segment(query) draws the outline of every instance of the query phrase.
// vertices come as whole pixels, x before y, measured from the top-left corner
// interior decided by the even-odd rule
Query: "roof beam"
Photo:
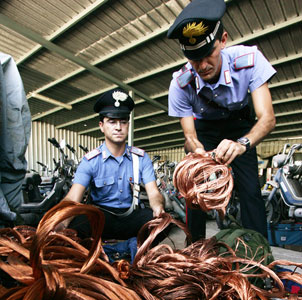
[[[182,147],[182,148],[184,147],[184,143],[182,141],[182,143],[171,145],[173,146],[165,146],[153,148],[146,150],[146,152],[157,151],[163,149],[169,149],[178,147]]]
[[[105,4],[109,0],[97,0],[92,4],[91,4],[81,12],[69,21],[62,26],[56,31],[50,35],[46,37],[47,40],[52,41],[60,36],[65,32],[78,23],[83,19],[101,6]],[[22,63],[31,57],[37,52],[44,47],[40,46],[42,45],[37,45],[33,48],[16,62],[17,64],[18,65]]]
[[[134,129],[134,132],[142,131],[143,130],[154,129],[154,128],[166,126],[171,125],[178,123],[180,123],[178,119],[176,120],[170,121],[162,123],[150,125],[150,126],[143,127]]]
[[[275,127],[288,126],[301,124],[302,126],[302,120],[300,120],[298,121],[287,122],[281,123],[277,123]]]
[[[186,140],[184,138],[183,136],[183,138],[173,139],[174,140],[169,140],[158,142],[146,144],[143,144],[144,148],[150,146],[159,145],[168,143],[173,142],[178,142]]]
[[[74,120],[57,126],[55,127],[58,129],[77,123],[88,120],[89,119],[95,118],[98,114],[94,114],[86,117]],[[292,97],[284,99],[281,99],[273,101],[273,105],[277,105],[281,103],[283,104],[289,102],[302,100],[302,96],[298,96],[296,97]],[[98,127],[94,127],[89,129],[78,132],[79,134],[83,134],[95,131],[99,129]],[[168,91],[152,97],[154,99],[168,95]],[[150,116],[149,114],[145,114],[138,117],[135,117],[134,120],[151,117]],[[286,81],[278,83],[278,87],[280,85],[284,85],[294,83],[291,81]],[[151,116],[157,115],[163,113],[163,111],[159,111],[151,114],[153,115]],[[277,86],[270,87],[272,86],[270,85],[269,84],[269,88],[273,88]],[[144,128],[139,129],[144,131]],[[300,81],[302,81],[302,77],[301,76]],[[299,82],[299,80],[298,80],[294,82]]]
[[[275,100],[273,101],[273,105],[283,104],[285,103],[298,101],[302,100],[302,96],[294,96],[296,97],[291,97],[283,99]]]
[[[275,114],[275,117],[290,116],[288,115],[301,114],[302,112],[301,108],[300,110],[291,111],[279,113]]]
[[[284,130],[274,131],[271,133],[269,134],[272,135],[283,133],[288,133],[292,132],[301,131],[302,133],[302,128],[298,128],[298,129],[296,128],[292,128],[294,129],[288,129]]]
[[[133,83],[138,80],[145,79],[158,73],[162,71],[166,71],[171,68],[171,69],[176,67],[179,65],[179,61],[166,65],[162,67],[128,80],[125,82],[129,84]],[[82,97],[75,99],[67,104],[73,105],[99,95],[111,89],[112,87],[100,90]],[[51,110],[46,111],[46,112],[34,115],[32,118],[33,121],[41,118],[61,110],[62,108],[58,107]],[[283,85],[295,83],[301,81],[301,78],[297,79],[274,84],[275,85],[269,84],[269,88],[277,87]],[[62,128],[77,123],[81,119],[77,119],[70,122],[61,124],[55,128]],[[286,62],[296,59],[302,57],[302,53],[298,55],[292,55],[287,57]],[[168,90],[158,95],[150,97],[154,99],[166,96],[168,95]],[[280,64],[279,60],[275,60],[272,65]],[[141,100],[137,100],[136,104],[141,102]],[[90,118],[94,118],[94,115],[90,115]],[[274,101],[273,104],[278,104],[278,102]],[[284,63],[284,59],[279,59]]]
[[[142,38],[123,47],[112,53],[94,61],[91,65],[95,65],[106,61],[119,55],[124,52],[128,51],[154,38],[167,32],[171,24],[169,24],[157,30],[147,36]],[[253,39],[255,39],[264,35],[287,27],[294,24],[302,21],[302,17],[298,17],[291,20],[278,25],[273,26],[266,30],[260,30],[259,32],[244,36],[243,38],[232,41],[228,43],[228,46],[239,44],[247,41]],[[67,75],[55,81],[54,81],[47,85],[36,90],[36,92],[40,92],[64,81],[84,71],[84,69],[79,69]],[[184,64],[188,59],[182,59],[170,65],[172,69],[172,65],[177,66]],[[301,55],[297,54],[298,59]],[[283,61],[286,62],[287,60]]]
[[[134,121],[137,120],[144,118],[146,118],[158,115],[166,112],[164,111],[157,111],[155,112],[154,112],[147,114],[142,115],[134,117]],[[95,131],[99,130],[99,127],[94,127],[92,128],[78,132],[79,135],[84,134]]]
[[[269,84],[269,88],[274,88],[286,85],[295,84],[293,83],[301,82],[302,80],[302,76],[299,77],[287,80],[281,82],[273,83]]]
[[[60,107],[63,108],[70,110],[72,109],[72,105],[63,103],[52,98],[44,96],[39,94],[34,93],[30,96],[32,97],[43,101]]]
[[[282,29],[302,21],[302,16],[299,16],[283,23],[278,25],[273,26],[265,30],[262,30],[258,32],[247,35],[240,39],[235,40],[228,43],[228,47],[229,46],[242,43],[252,39],[255,39],[266,34]],[[150,40],[166,32],[170,25],[168,25],[156,31],[146,37],[140,39],[133,43],[131,43],[104,57],[93,62],[92,65],[98,64],[114,57],[124,52],[136,47],[141,44]],[[162,70],[163,71],[179,66],[187,62],[186,58],[152,71],[147,74],[143,74],[135,78],[138,79],[127,80],[128,84],[131,82],[145,78],[147,76],[151,76],[158,73]],[[37,93],[41,92],[47,89],[68,79],[69,79],[85,70],[85,68],[81,68],[74,71],[36,90]],[[290,60],[294,60],[302,57],[302,54],[298,54],[285,58],[279,59],[270,63],[273,65],[284,63]],[[43,113],[35,116],[37,120],[38,119],[57,111],[53,109],[46,112],[47,114]],[[83,101],[87,99],[89,98],[83,98]],[[1,13],[0,15],[0,23],[1,21]],[[110,89],[114,87],[110,87]]]
[[[47,40],[43,37],[31,30],[22,26],[16,22],[1,13],[0,14],[0,23],[5,26],[34,41],[42,45],[49,50],[54,52],[71,61],[81,66],[96,76],[108,82],[113,83],[123,88],[128,91],[133,91],[137,95],[141,97],[152,105],[167,111],[167,107],[157,102],[146,95],[140,91],[128,85],[109,74],[92,65],[79,57],[77,57],[70,52],[59,46]]]
[[[182,133],[183,133],[183,132],[182,128],[181,130],[170,131],[164,132],[160,134],[158,134],[146,136],[139,138],[134,138],[135,143],[137,141],[139,141],[146,140],[157,137],[169,135],[173,134]],[[167,143],[170,140],[166,140]]]
[[[86,121],[90,119],[92,119],[98,116],[98,114],[93,114],[88,116],[68,122],[60,125],[56,126],[56,129],[58,129],[72,125],[77,123]],[[302,96],[295,96],[297,97],[292,97],[284,99],[275,100],[273,101],[273,105],[283,104],[289,102],[297,101],[302,100]],[[78,134],[84,134],[95,131],[99,130],[99,127],[94,127],[89,129],[78,132]],[[163,92],[165,93],[162,93],[152,97],[154,99],[168,95],[168,92]],[[150,116],[149,114],[145,114],[138,117],[134,118],[134,120],[151,117]],[[135,133],[137,131],[145,130],[149,129],[150,125],[146,127],[138,128],[139,129],[134,129]],[[163,111],[159,111],[151,114],[153,115],[152,116],[158,115],[163,113]],[[163,124],[153,125],[152,124],[152,128],[164,125],[166,124],[164,122]],[[176,121],[172,121],[171,120],[171,124],[179,122],[178,120]],[[280,116],[277,113],[276,117]]]

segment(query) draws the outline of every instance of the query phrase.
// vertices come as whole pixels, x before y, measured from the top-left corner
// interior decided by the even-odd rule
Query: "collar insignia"
[[[196,22],[190,23],[187,24],[183,29],[183,36],[189,38],[189,43],[193,45],[196,43],[196,38],[193,37],[196,36],[200,36],[205,34],[208,29],[208,26],[204,26],[203,22],[201,21],[200,23],[196,25]]]
[[[112,95],[113,99],[116,100],[114,104],[115,107],[119,107],[120,105],[119,101],[125,101],[128,97],[129,96],[125,93],[120,91],[114,91]]]

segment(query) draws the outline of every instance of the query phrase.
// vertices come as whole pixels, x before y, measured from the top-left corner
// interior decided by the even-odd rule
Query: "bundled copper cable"
[[[172,222],[185,230],[182,223],[172,219],[168,214],[164,214],[158,219],[151,221],[143,227],[139,234],[138,238],[139,248],[133,265],[126,268],[127,262],[119,262],[119,270],[128,270],[122,274],[128,278],[129,285],[143,298],[149,300],[166,299],[164,300],[205,299],[241,299],[245,300],[258,299],[268,299],[272,297],[285,297],[286,293],[281,279],[286,278],[294,281],[298,283],[302,282],[302,275],[300,274],[287,272],[279,274],[273,271],[274,265],[293,265],[302,268],[302,263],[294,263],[286,261],[276,261],[267,266],[262,265],[260,261],[236,256],[236,252],[226,244],[219,242],[218,244],[214,237],[210,239],[197,241],[186,248],[182,250],[173,250],[170,246],[162,244],[150,249],[149,248],[157,234]],[[266,290],[258,287],[250,283],[249,278],[269,278],[273,283],[274,288],[271,290]],[[226,248],[229,255],[219,254],[218,248],[223,245]],[[140,240],[146,236],[144,231],[148,231],[153,228],[146,241]],[[259,273],[254,273],[248,272],[252,269],[257,269]],[[237,242],[245,243],[241,239]]]
[[[219,243],[213,238],[206,240],[201,240],[181,250],[176,250],[169,246],[164,244],[151,248],[157,235],[172,222],[178,226],[188,234],[183,223],[173,219],[169,214],[164,214],[159,218],[153,220],[144,225],[138,236],[138,251],[132,266],[127,261],[120,261],[110,265],[101,245],[101,235],[104,218],[102,214],[96,207],[65,201],[49,211],[41,221],[35,234],[29,228],[7,229],[0,230],[0,269],[9,275],[16,283],[14,287],[0,286],[0,300],[45,300],[49,299],[112,300],[135,300],[144,299],[148,300],[223,299],[239,299],[246,300],[259,299],[264,300],[273,297],[286,297],[281,279],[287,279],[302,283],[302,275],[295,272],[289,272],[283,271],[278,274],[272,270],[275,265],[292,265],[302,268],[302,264],[297,264],[286,261],[276,261],[267,266],[262,265],[261,262],[236,256],[236,252],[223,243]],[[73,232],[57,233],[53,231],[57,224],[65,219],[80,213],[86,213],[92,224],[92,241],[90,249],[86,249],[76,239]],[[268,278],[272,280],[274,288],[268,291],[255,286],[248,281],[250,277]],[[220,254],[218,250],[223,244],[229,254],[228,256]],[[254,274],[248,271],[256,267],[260,271]]]
[[[125,282],[121,279],[117,270],[108,263],[108,258],[103,250],[101,236],[104,224],[104,217],[101,211],[90,205],[84,205],[69,201],[63,201],[45,214],[38,227],[35,234],[27,227],[13,229],[7,229],[0,231],[0,249],[1,253],[0,268],[16,281],[15,287],[6,289],[1,287],[0,292],[0,299],[11,300],[24,299],[28,300],[63,299],[81,299],[85,300],[100,299],[112,300],[141,299],[135,292],[126,287]],[[53,231],[57,224],[68,218],[78,214],[87,214],[92,226],[92,245],[90,251],[78,243],[71,232],[67,231],[67,235]]]
[[[174,186],[185,199],[189,208],[199,208],[205,211],[216,209],[223,217],[225,214],[225,210],[231,196],[233,185],[233,178],[229,169],[226,165],[218,164],[208,152],[204,155],[190,153],[178,164],[174,172],[173,181]]]

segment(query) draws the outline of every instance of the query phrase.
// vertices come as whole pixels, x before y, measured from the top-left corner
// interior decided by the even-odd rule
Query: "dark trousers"
[[[105,222],[104,229],[102,235],[102,239],[111,239],[126,240],[132,237],[136,237],[140,229],[144,224],[153,219],[153,213],[151,209],[147,208],[135,210],[129,215],[125,217],[116,216],[99,208],[103,211],[105,218]],[[88,218],[84,215],[79,215],[73,219],[69,226],[69,227],[74,229],[78,232],[78,236],[83,239],[84,238],[91,237],[91,231],[90,224]],[[128,209],[110,209],[116,213],[123,213]]]
[[[261,190],[258,177],[258,165],[256,149],[252,148],[250,151],[236,158],[231,164],[232,169],[234,173],[234,183],[240,199],[241,215],[241,219],[243,227],[255,230],[267,237],[267,229],[265,205],[261,195]],[[195,127],[199,141],[204,145],[206,151],[214,150],[223,139],[236,140],[248,133],[253,125],[251,121],[243,119],[231,120],[195,120]],[[200,210],[194,210],[188,209],[187,217],[188,227],[192,234],[194,241],[205,237],[206,218],[206,214]]]

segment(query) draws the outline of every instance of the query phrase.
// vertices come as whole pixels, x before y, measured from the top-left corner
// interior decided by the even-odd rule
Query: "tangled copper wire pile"
[[[99,210],[91,206],[68,201],[64,201],[52,209],[44,216],[35,232],[29,228],[0,229],[0,268],[14,279],[18,284],[10,289],[0,288],[0,300],[44,300],[81,299],[85,300],[100,299],[114,300],[141,299],[134,291],[126,287],[125,283],[120,277],[116,269],[108,263],[108,258],[103,250],[101,236],[104,224],[104,216]],[[87,249],[83,246],[70,234],[57,233],[53,231],[57,224],[69,217],[85,213],[91,222],[92,230],[91,249]]]
[[[229,168],[225,165],[217,163],[212,157],[210,153],[206,153],[206,155],[202,155],[193,153],[189,153],[177,166],[174,172],[173,181],[174,186],[185,199],[187,205],[191,208],[199,208],[206,212],[215,208],[223,217],[225,214],[225,210],[231,196],[233,185],[233,178]]]
[[[276,261],[267,266],[248,258],[237,257],[236,252],[224,245],[229,256],[218,254],[218,249],[221,245],[215,239],[201,240],[181,250],[175,250],[163,243],[152,248],[154,238],[172,222],[185,231],[189,238],[184,224],[175,220],[168,214],[164,214],[159,218],[152,220],[143,227],[138,236],[138,251],[132,266],[128,261],[118,261],[111,265],[102,248],[101,235],[104,219],[102,213],[95,207],[67,201],[63,201],[47,213],[41,221],[36,231],[26,227],[0,230],[0,269],[6,273],[15,281],[15,285],[9,288],[0,285],[0,300],[45,300],[78,299],[89,300],[98,299],[102,300],[139,299],[153,300],[218,299],[242,299],[246,300],[257,299],[265,300],[274,297],[285,297],[286,293],[281,279],[289,279],[298,282],[302,282],[302,275],[294,272],[283,272],[278,274],[273,271],[274,265],[293,265],[301,268],[302,264],[293,263],[286,261]],[[92,224],[92,237],[89,249],[85,248],[82,242],[78,240],[72,231],[57,233],[52,230],[63,220],[71,216],[86,213]],[[253,285],[248,281],[252,277],[269,277],[273,283],[273,289],[268,291]],[[248,272],[252,269],[259,269],[257,274]]]

